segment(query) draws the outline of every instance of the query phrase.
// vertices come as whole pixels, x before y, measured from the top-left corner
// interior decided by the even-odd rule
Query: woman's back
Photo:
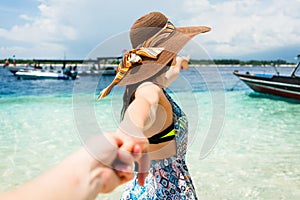
[[[158,93],[157,95],[159,99],[156,108],[155,113],[150,113],[150,117],[154,121],[150,120],[145,126],[144,130],[145,129],[144,133],[147,138],[154,138],[159,135],[171,125],[174,124],[173,113],[172,105],[162,89],[154,90],[150,89],[153,87],[159,87],[153,83],[147,82],[138,87],[136,95],[143,95],[144,98],[148,98],[150,96],[149,92],[153,92],[153,91]],[[151,144],[151,140],[149,139],[150,144],[149,147],[149,155],[151,160],[155,160],[167,158],[172,156],[176,154],[176,144],[175,140],[170,140],[162,142],[158,141]],[[149,98],[148,101],[152,101]]]

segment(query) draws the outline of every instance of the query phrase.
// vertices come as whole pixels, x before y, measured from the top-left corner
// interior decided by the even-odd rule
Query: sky
[[[93,50],[112,38],[127,39],[129,29],[136,19],[143,15],[153,11],[159,11],[165,14],[175,26],[204,25],[213,28],[210,32],[196,36],[192,41],[200,46],[211,59],[232,59],[249,60],[253,59],[266,60],[273,60],[280,59],[295,62],[295,58],[300,52],[300,0],[210,0],[153,0],[149,1],[135,0],[122,1],[112,0],[1,0],[0,7],[0,59],[10,58],[14,55],[18,58],[23,59],[46,58],[60,59],[64,58],[73,59],[86,59]],[[118,56],[122,53],[111,49],[128,49],[126,43],[114,42],[101,49],[111,56]],[[195,59],[201,59],[200,55],[195,54]],[[118,48],[112,46],[119,46]]]

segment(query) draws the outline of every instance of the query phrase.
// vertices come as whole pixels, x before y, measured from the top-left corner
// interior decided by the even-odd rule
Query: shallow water
[[[185,72],[183,79],[176,85],[171,88],[173,96],[188,114],[190,122],[191,133],[187,162],[199,199],[300,199],[300,193],[300,106],[299,102],[271,96],[254,93],[231,74],[235,68],[228,67],[216,68],[202,67]],[[110,81],[112,77],[101,77],[98,87],[99,77],[82,77],[77,81],[43,80],[36,81],[30,80],[18,80],[5,70],[0,69],[0,191],[11,189],[37,176],[59,162],[66,156],[81,146],[81,140],[83,136],[78,127],[76,109],[90,109],[96,120],[102,131],[113,130],[116,126],[119,118],[118,113],[121,105],[111,104],[121,99],[121,90],[117,89],[109,99],[100,103],[94,103],[96,92]],[[101,199],[118,199],[123,187],[119,187],[113,193],[106,195],[101,195]],[[242,71],[273,72],[272,68],[254,67],[252,68],[237,68]],[[292,68],[282,68],[281,71],[289,73]],[[75,101],[82,98],[87,101]],[[213,149],[207,148],[214,145]]]

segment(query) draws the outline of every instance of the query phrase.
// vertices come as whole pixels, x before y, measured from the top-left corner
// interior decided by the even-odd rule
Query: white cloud
[[[18,17],[21,22],[13,24],[8,28],[0,28],[0,38],[1,42],[0,57],[6,57],[14,54],[20,57],[60,57],[65,53],[71,57],[83,58],[98,44],[111,36],[128,30],[136,18],[148,12],[155,10],[161,11],[171,18],[175,25],[206,25],[212,27],[212,31],[202,36],[197,36],[195,40],[204,45],[212,56],[223,57],[235,57],[246,54],[300,44],[300,32],[299,25],[300,13],[298,9],[300,5],[300,1],[272,0],[261,1],[257,0],[230,0],[226,1],[190,0],[181,1],[175,0],[171,4],[167,2],[145,2],[141,7],[138,0],[133,0],[129,3],[125,1],[86,0],[37,0],[39,4],[35,12],[29,12],[25,10]],[[6,11],[10,10],[5,6]]]
[[[182,25],[187,24],[204,24],[212,27],[212,31],[201,38],[197,36],[197,40],[203,43],[204,42],[209,50],[215,55],[232,56],[240,55],[269,50],[273,48],[279,48],[291,45],[300,44],[300,32],[299,28],[300,20],[300,13],[298,9],[300,6],[300,1],[270,0],[266,1],[252,0],[242,1],[244,0],[234,0],[215,3],[211,3],[206,0],[195,1],[193,0],[186,0],[185,3],[186,12],[190,13],[189,18],[180,21]]]
[[[34,21],[34,18],[31,17],[25,14],[21,14],[20,17],[20,18],[25,20],[26,21]]]
[[[55,57],[62,54],[61,50],[67,51],[67,55],[73,57],[82,58],[100,42],[112,35],[122,31],[127,30],[132,21],[127,19],[130,15],[136,15],[134,11],[140,6],[138,4],[130,5],[126,2],[119,2],[119,6],[114,1],[96,0],[87,1],[83,0],[38,0],[40,3],[37,8],[38,12],[29,14],[24,12],[18,16],[24,23],[19,23],[8,29],[0,28],[0,39],[10,46],[1,46],[8,51],[0,51],[0,57],[6,57],[13,54],[24,56],[24,47],[29,48],[28,52],[31,52],[33,58],[37,54],[41,54],[41,49],[44,53],[44,57]],[[128,12],[123,7],[129,5]],[[49,49],[58,47],[57,51]],[[122,23],[120,21],[127,21],[128,24]],[[142,8],[137,11],[142,12]],[[12,53],[13,50],[17,51]]]
[[[0,29],[0,38],[10,41],[11,45],[1,48],[7,50],[0,53],[8,55],[9,53],[18,55],[27,56],[31,53],[33,54],[29,57],[38,56],[43,53],[44,55],[41,57],[55,57],[59,55],[62,55],[67,48],[64,43],[67,41],[73,41],[78,39],[78,32],[75,25],[66,21],[73,17],[69,15],[65,8],[72,7],[70,1],[49,0],[51,1],[41,1],[41,3],[38,7],[38,13],[32,16],[25,14],[21,14],[19,17],[25,21],[25,23],[20,25],[15,25],[8,29]]]

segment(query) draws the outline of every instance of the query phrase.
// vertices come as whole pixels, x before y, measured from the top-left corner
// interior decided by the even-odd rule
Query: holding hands
[[[55,199],[58,200],[73,199],[84,200],[95,199],[99,193],[106,193],[110,192],[120,185],[132,179],[133,177],[133,167],[134,161],[140,160],[142,156],[142,149],[140,145],[126,140],[120,135],[111,133],[107,133],[95,136],[86,142],[84,147],[66,158],[60,163],[42,175],[20,186],[16,189],[0,194],[0,199],[7,200],[19,199],[32,200],[36,199],[51,200]],[[122,147],[126,147],[130,151],[124,151]]]

